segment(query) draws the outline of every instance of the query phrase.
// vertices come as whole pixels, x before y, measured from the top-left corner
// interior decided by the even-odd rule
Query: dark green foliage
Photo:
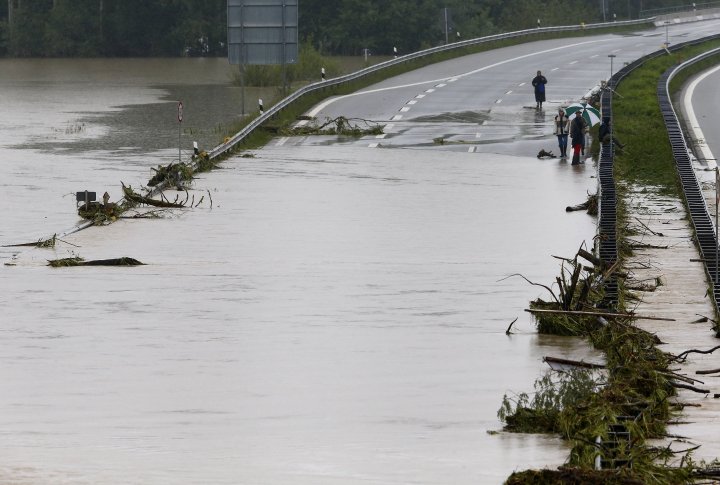
[[[321,81],[321,69],[325,68],[327,80],[341,74],[341,68],[338,62],[333,59],[324,57],[309,43],[305,43],[300,46],[299,63],[286,65],[285,81],[288,86],[298,82],[308,82]],[[278,65],[251,65],[245,67],[245,85],[258,87],[281,86],[283,78],[282,67]],[[239,71],[233,71],[233,84],[240,86]]]
[[[561,414],[574,408],[590,400],[595,389],[599,385],[598,377],[590,371],[580,369],[573,371],[558,373],[549,373],[537,380],[534,387],[535,391],[531,397],[523,392],[513,399],[505,395],[498,416],[500,420],[506,422],[506,430],[521,432],[553,432],[558,433],[562,432]]]
[[[620,96],[616,96],[613,100],[614,125],[617,136],[627,147],[615,155],[615,178],[632,183],[657,186],[661,193],[679,194],[678,179],[665,124],[661,115],[656,93],[658,77],[668,68],[682,61],[718,46],[720,42],[715,41],[698,46],[685,48],[678,52],[651,60],[628,76],[620,85],[617,91]]]
[[[557,470],[530,470],[513,473],[504,484],[509,485],[645,485],[644,481],[634,477],[632,471],[627,469],[611,470],[595,470],[571,467],[561,467]]]
[[[23,56],[226,56],[226,0],[0,0],[0,55]],[[504,32],[535,28],[539,19],[542,26],[573,25],[603,21],[603,14],[595,0],[552,0],[548,2],[533,2],[529,0],[340,0],[300,0],[299,5],[300,41],[309,43],[324,54],[360,55],[366,48],[374,55],[390,55],[396,46],[400,55],[445,43],[446,30],[444,8],[450,13],[447,29],[449,42]],[[637,4],[611,3],[610,7],[619,20],[638,17]],[[644,0],[643,9],[650,9],[669,5],[672,0]],[[14,2],[13,25],[9,26],[9,1]]]

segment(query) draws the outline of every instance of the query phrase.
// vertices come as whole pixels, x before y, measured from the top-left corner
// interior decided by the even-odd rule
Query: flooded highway
[[[67,236],[53,249],[2,248],[0,350],[0,482],[24,484],[68,483],[289,484],[501,483],[513,470],[562,464],[568,455],[563,442],[553,437],[501,433],[496,412],[505,393],[528,391],[544,370],[541,357],[598,358],[581,340],[537,335],[526,306],[545,291],[512,274],[548,284],[560,270],[556,256],[572,256],[581,244],[592,246],[596,220],[583,213],[565,213],[565,207],[584,201],[596,186],[593,161],[574,167],[564,161],[534,157],[540,148],[556,148],[547,117],[540,119],[519,100],[471,108],[486,118],[451,120],[446,132],[473,134],[489,126],[502,131],[497,143],[432,145],[433,129],[421,135],[414,131],[445,123],[437,114],[462,111],[444,102],[407,127],[407,135],[355,140],[312,138],[276,139],[249,158],[235,157],[194,181],[193,195],[209,197],[194,209],[167,211],[158,219],[122,220]],[[25,66],[0,69],[0,106],[7,115],[0,122],[4,167],[0,245],[22,243],[53,235],[77,223],[74,191],[88,189],[120,196],[120,181],[138,187],[151,176],[150,167],[168,163],[177,153],[174,111],[179,92],[196,97],[195,104],[216,106],[197,115],[196,127],[209,135],[218,118],[230,121],[237,115],[228,101],[223,59],[203,70],[176,61],[186,81],[173,83],[168,66],[129,60],[108,79],[93,80],[107,69],[100,61],[58,65],[48,72],[40,59]],[[135,268],[48,268],[46,260],[74,255],[94,259],[130,256],[146,264]],[[593,73],[564,90],[569,98],[594,86]],[[377,117],[389,121],[397,110],[388,105]],[[338,102],[332,108],[356,115]],[[504,333],[515,318],[512,336]]]

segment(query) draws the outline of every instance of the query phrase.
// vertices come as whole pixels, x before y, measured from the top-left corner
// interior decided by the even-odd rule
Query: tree
[[[60,57],[89,56],[97,56],[100,52],[101,39],[100,30],[100,13],[97,0],[53,0],[54,5],[49,14],[45,36],[45,43],[47,51],[47,55]]]
[[[12,9],[12,23],[9,27],[10,35],[9,49],[12,55],[19,57],[32,57],[43,56],[46,54],[44,37],[46,28],[46,21],[48,13],[52,5],[52,0],[19,0]]]

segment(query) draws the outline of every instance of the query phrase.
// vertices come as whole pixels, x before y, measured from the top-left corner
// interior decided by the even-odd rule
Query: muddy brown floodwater
[[[594,168],[520,156],[428,150],[272,146],[255,152],[255,158],[234,158],[194,182],[197,199],[209,191],[214,202],[154,220],[128,220],[70,235],[54,249],[1,248],[0,303],[0,483],[125,484],[129,483],[454,484],[501,483],[514,469],[561,465],[568,453],[561,440],[551,437],[487,433],[502,428],[495,415],[504,393],[527,391],[543,370],[543,355],[584,359],[593,355],[578,339],[538,336],[524,307],[543,291],[510,274],[520,273],[537,282],[552,282],[560,265],[551,255],[570,256],[595,234],[595,220],[583,213],[564,213],[565,206],[581,202],[595,189]],[[188,122],[200,130],[236,118],[231,88],[225,87],[224,61],[0,61],[0,143],[3,155],[0,244],[27,242],[60,232],[76,223],[74,191],[88,189],[118,197],[120,181],[137,186],[148,180],[151,166],[168,162],[176,153],[175,98],[184,92]],[[130,256],[147,264],[137,268],[48,268],[45,260],[74,255],[95,259]],[[213,107],[194,120],[196,104]],[[517,317],[513,336],[504,331]]]

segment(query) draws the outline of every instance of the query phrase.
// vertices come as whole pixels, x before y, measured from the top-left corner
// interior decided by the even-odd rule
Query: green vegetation
[[[720,41],[714,41],[686,48],[668,55],[663,55],[648,62],[622,81],[617,90],[618,95],[613,98],[614,129],[618,138],[626,145],[625,149],[615,155],[615,169],[616,179],[625,183],[655,186],[663,193],[676,195],[680,194],[679,183],[664,121],[661,115],[656,92],[658,79],[669,67],[708,50],[720,46]],[[686,78],[687,73],[673,85],[677,89],[681,80]]]
[[[340,64],[332,58],[322,56],[310,43],[305,43],[300,46],[299,59],[298,63],[286,65],[285,84],[290,85],[300,82],[312,82],[320,80],[321,69],[324,68],[328,79],[339,76],[342,72]],[[278,65],[253,65],[245,67],[245,85],[250,86],[264,87],[271,86],[283,86],[283,76],[282,67]],[[239,70],[233,72],[233,84],[240,85],[240,77]]]
[[[664,485],[686,483],[696,468],[689,459],[684,467],[671,467],[664,464],[672,455],[671,451],[646,445],[648,439],[663,437],[667,423],[675,411],[668,398],[675,394],[672,379],[678,377],[669,370],[670,357],[657,349],[658,341],[656,337],[632,325],[629,318],[614,317],[600,321],[584,335],[597,348],[606,352],[606,372],[581,370],[544,376],[535,383],[535,393],[531,399],[526,393],[513,398],[504,397],[498,416],[506,425],[506,430],[520,432],[548,432],[557,433],[572,445],[568,466],[554,471],[526,471],[514,473],[506,483],[511,484],[628,483],[654,483]],[[613,476],[624,478],[621,482],[604,481],[609,471],[594,471],[597,455],[607,462],[614,462],[620,466]],[[617,442],[612,435],[614,426],[620,426],[629,433],[630,440]],[[584,481],[575,481],[579,475]],[[595,442],[599,436],[602,443]]]
[[[554,378],[546,376],[536,382],[534,398],[522,394],[512,399],[505,395],[498,415],[506,424],[506,430],[530,432],[555,432],[571,442],[572,448],[568,465],[555,470],[513,472],[506,482],[510,485],[527,484],[615,483],[638,484],[649,483],[662,484],[692,483],[694,478],[711,476],[717,472],[696,464],[686,455],[678,466],[668,465],[673,453],[668,449],[649,446],[646,440],[662,437],[669,419],[682,407],[671,405],[670,400],[683,377],[673,373],[669,367],[674,358],[658,350],[656,337],[633,326],[630,318],[609,318],[594,327],[576,324],[572,332],[587,337],[595,347],[605,352],[607,363],[606,382],[589,379],[587,373],[577,372]],[[615,155],[615,174],[620,191],[629,184],[648,185],[662,193],[678,195],[680,190],[666,129],[659,108],[656,89],[658,78],[670,66],[720,45],[716,40],[651,60],[622,80],[613,104],[615,133],[628,147]],[[596,443],[597,436],[604,442],[612,441],[612,431],[617,424],[629,432],[630,440],[610,449]],[[628,235],[626,230],[619,231],[628,224],[622,196],[618,194],[618,235],[622,240]],[[598,455],[607,460],[610,455],[617,469],[594,471],[595,459]],[[712,63],[707,61],[675,80],[671,87],[676,90],[687,77]],[[555,333],[566,334],[567,322],[556,324]],[[620,259],[628,253],[627,245],[620,241]],[[561,287],[567,280],[564,269],[558,283]],[[555,308],[561,302],[556,297]]]
[[[226,36],[226,0],[0,0],[0,56],[26,57],[161,56],[223,56],[227,55]],[[504,32],[536,28],[539,20],[541,26],[574,25],[603,21],[603,13],[595,0],[553,0],[549,2],[534,2],[530,0],[382,0],[300,0],[299,5],[300,42],[310,44],[325,55],[361,55],[367,48],[372,55],[391,55],[396,47],[400,55],[445,43],[446,33],[450,42]],[[608,21],[616,13],[618,20],[638,19],[640,5],[645,9],[675,6],[676,0],[646,0],[640,4],[633,2],[610,4],[604,15]]]

